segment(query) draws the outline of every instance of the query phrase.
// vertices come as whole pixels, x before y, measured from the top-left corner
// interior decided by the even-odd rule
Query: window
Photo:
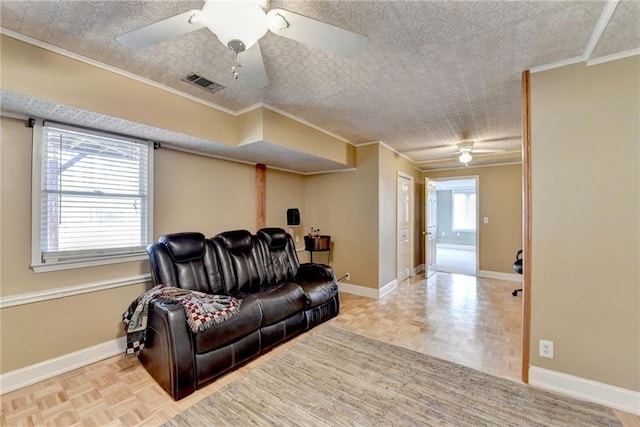
[[[151,177],[152,151],[148,142],[45,122],[44,126],[35,125],[34,132],[32,234],[32,267],[36,272],[128,261],[147,258],[143,249],[149,243],[152,228],[151,197],[152,181]]]
[[[452,227],[453,231],[476,231],[476,193],[468,191],[452,191]]]

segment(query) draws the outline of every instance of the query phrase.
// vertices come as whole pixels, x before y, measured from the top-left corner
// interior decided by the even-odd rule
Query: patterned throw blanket
[[[158,285],[143,294],[134,301],[123,315],[122,320],[127,336],[127,345],[126,354],[138,354],[144,348],[149,306],[150,301],[155,298],[160,298],[175,301],[183,305],[190,329],[194,332],[202,331],[216,324],[221,323],[237,314],[240,308],[241,300],[229,296],[208,294],[200,292],[182,289],[165,285]]]

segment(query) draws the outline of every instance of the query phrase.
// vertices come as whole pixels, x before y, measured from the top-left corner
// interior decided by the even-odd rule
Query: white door
[[[398,175],[397,188],[397,248],[397,282],[399,283],[407,279],[410,275],[412,253],[411,248],[411,227],[412,221],[411,217],[412,185],[412,181],[409,177]]]
[[[425,235],[425,264],[426,277],[432,276],[436,271],[437,248],[436,244],[437,240],[437,190],[435,181],[426,178],[425,181],[425,226],[426,230]]]

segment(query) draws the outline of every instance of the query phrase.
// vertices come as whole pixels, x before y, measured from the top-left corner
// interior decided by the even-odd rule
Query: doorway
[[[431,269],[435,271],[476,276],[478,270],[479,214],[478,175],[434,180],[429,179],[425,185],[427,192],[426,199],[428,204],[425,210],[427,215],[426,258],[427,271]]]

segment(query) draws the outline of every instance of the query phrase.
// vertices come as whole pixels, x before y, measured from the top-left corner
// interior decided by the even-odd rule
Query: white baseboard
[[[522,283],[523,281],[523,276],[519,274],[511,273],[498,272],[482,270],[478,270],[477,277],[505,280],[514,281]]]
[[[415,276],[419,274],[424,271],[425,267],[425,265],[423,264],[421,264],[417,266],[412,270],[412,276]]]
[[[0,374],[0,394],[4,394],[15,390],[53,377],[119,354],[124,354],[126,347],[126,337],[122,337],[110,341],[67,354],[32,365],[2,374]]]
[[[350,294],[372,298],[379,299],[397,288],[397,280],[394,279],[390,282],[381,288],[377,289],[354,284],[346,283],[340,283],[339,287],[341,292],[349,293]]]
[[[529,366],[529,384],[536,387],[566,395],[579,399],[596,403],[601,404],[635,414],[640,415],[640,392],[630,390],[570,375],[533,366]]]
[[[378,297],[379,299],[383,297],[394,290],[398,287],[398,283],[396,278],[379,289]]]

